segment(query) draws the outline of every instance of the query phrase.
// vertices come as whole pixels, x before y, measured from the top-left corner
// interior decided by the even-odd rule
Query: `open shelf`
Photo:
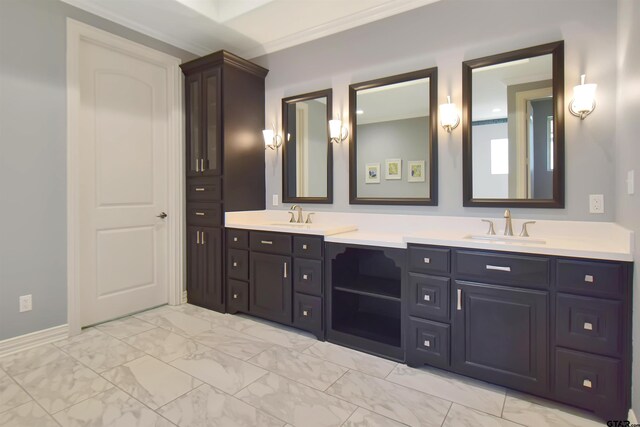
[[[354,312],[351,316],[343,318],[334,328],[337,331],[396,347],[401,347],[401,338],[400,334],[401,326],[399,318],[390,317],[378,314],[363,312]]]
[[[397,280],[367,275],[359,275],[354,278],[347,281],[343,281],[338,278],[333,287],[336,290],[386,299],[396,301],[400,301],[401,295],[401,282],[398,278]]]

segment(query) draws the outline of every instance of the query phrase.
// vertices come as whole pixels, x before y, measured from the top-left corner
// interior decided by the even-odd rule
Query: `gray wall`
[[[424,117],[358,125],[357,130],[359,142],[357,155],[358,159],[358,197],[429,198],[429,175],[427,171],[429,160],[427,151],[429,134],[429,116]],[[425,182],[408,182],[408,161],[421,160],[425,161]],[[386,180],[385,159],[402,159],[402,180]],[[366,167],[367,163],[380,163],[380,184],[365,184]]]
[[[611,0],[570,0],[547,2],[536,0],[502,0],[486,1],[444,0],[415,10],[258,58],[257,62],[270,69],[266,84],[266,122],[280,121],[280,101],[282,97],[333,87],[334,113],[346,119],[348,112],[348,84],[434,66],[438,67],[438,103],[445,102],[447,94],[460,108],[462,68],[461,64],[464,60],[559,40],[565,40],[565,92],[569,96],[581,73],[586,72],[589,80],[598,83],[598,111],[583,122],[566,113],[566,206],[564,210],[514,209],[514,217],[585,220],[612,220],[614,216],[614,149],[612,124],[615,120],[616,64],[616,6]],[[334,206],[312,206],[313,210],[365,211],[484,216],[501,216],[501,209],[462,208],[462,168],[461,127],[450,135],[439,128],[439,207],[352,206],[348,204],[348,142],[334,146]],[[271,194],[281,194],[281,160],[271,151],[267,156],[267,202],[271,203]],[[604,194],[607,203],[605,215],[589,215],[588,210],[588,194]]]
[[[533,124],[534,130],[533,154],[532,159],[534,168],[533,175],[533,194],[534,198],[545,199],[549,199],[553,197],[553,171],[549,171],[547,163],[549,150],[548,145],[547,130],[548,126],[547,122],[547,118],[553,115],[553,103],[551,99],[532,101],[534,122]]]
[[[635,259],[640,261],[640,145],[638,139],[640,132],[640,62],[640,3],[636,0],[618,0],[619,25],[618,30],[618,78],[619,82],[617,103],[618,111],[616,123],[616,143],[617,165],[615,177],[616,221],[635,232]],[[638,272],[640,266],[636,265],[636,270],[634,283],[633,352],[634,367],[632,379],[633,387],[633,408],[636,415],[640,417],[640,280]],[[635,195],[628,195],[626,191],[627,172],[630,168],[635,170]],[[598,98],[598,108],[600,103]]]
[[[63,324],[67,322],[66,240],[66,18],[70,17],[184,59],[192,59],[193,55],[84,12],[56,0],[0,0],[0,340]],[[33,312],[18,313],[18,296],[33,294]]]

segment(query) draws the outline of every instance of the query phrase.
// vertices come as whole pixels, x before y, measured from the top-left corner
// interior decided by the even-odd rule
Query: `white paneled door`
[[[79,93],[78,130],[78,187],[79,313],[81,326],[94,324],[163,304],[168,302],[167,273],[167,227],[166,220],[168,192],[167,177],[168,122],[169,110],[166,66],[129,53],[121,49],[81,38],[78,47],[78,89]]]

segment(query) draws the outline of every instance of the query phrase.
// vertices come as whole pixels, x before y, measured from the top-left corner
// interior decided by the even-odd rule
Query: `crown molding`
[[[414,0],[401,3],[389,2],[370,9],[365,10],[346,16],[337,19],[275,40],[264,43],[259,48],[255,48],[244,51],[239,55],[245,58],[251,59],[311,41],[382,19],[439,1],[441,0]]]
[[[199,56],[203,56],[211,52],[212,50],[203,46],[181,39],[170,36],[163,32],[155,30],[131,20],[119,14],[114,13],[94,3],[80,0],[60,0],[63,2],[82,10],[118,24],[135,31],[191,53]]]

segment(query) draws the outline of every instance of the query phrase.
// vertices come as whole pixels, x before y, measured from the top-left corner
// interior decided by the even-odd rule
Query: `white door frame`
[[[89,41],[146,61],[151,62],[166,69],[167,81],[168,119],[167,183],[168,187],[167,202],[168,216],[166,221],[167,225],[167,282],[169,304],[174,305],[182,303],[184,283],[184,240],[185,236],[184,223],[184,141],[182,105],[182,94],[183,80],[179,65],[181,61],[177,58],[69,18],[67,18],[67,206],[67,294],[69,335],[79,334],[81,327],[79,313],[80,296],[79,251],[79,147],[78,126],[80,106],[79,81],[79,49],[81,40]]]

